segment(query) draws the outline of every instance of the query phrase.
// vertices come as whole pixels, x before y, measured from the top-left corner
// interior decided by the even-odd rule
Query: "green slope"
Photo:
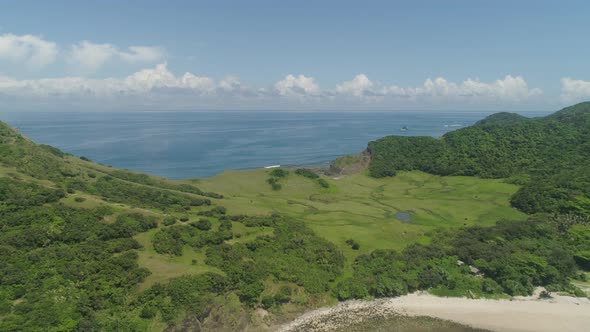
[[[440,153],[439,141],[427,138],[406,139],[386,138],[373,144],[372,167],[379,164],[378,156],[407,155],[407,159],[384,160],[385,165],[403,165],[407,171],[391,168],[398,176],[378,178],[359,172],[347,176],[332,178],[309,171],[266,170],[230,171],[212,178],[175,181],[100,165],[33,142],[0,121],[0,267],[0,331],[150,330],[179,329],[223,330],[267,329],[269,321],[287,319],[308,308],[327,304],[339,299],[393,296],[425,288],[436,294],[495,297],[530,293],[533,286],[544,285],[554,290],[578,292],[569,281],[579,277],[578,269],[586,266],[590,243],[588,220],[579,215],[536,216],[532,218],[510,206],[539,173],[520,161],[518,174],[525,187],[499,179],[472,178],[457,170],[456,176],[431,175],[441,163],[426,153],[412,157],[417,148]],[[579,106],[544,119],[524,119],[503,113],[464,131],[484,142],[496,142],[484,133],[501,138],[507,127],[546,126],[545,120],[561,131],[575,127],[574,139],[587,134],[579,118],[586,110]],[[555,145],[572,155],[585,148],[572,139]],[[456,265],[458,258],[487,273],[483,278],[472,275],[466,265]],[[255,312],[262,307],[271,314],[264,322]],[[570,189],[586,175],[573,172]],[[479,155],[464,145],[465,160]],[[501,156],[504,151],[493,144],[485,148]],[[469,170],[484,170],[476,157]],[[563,184],[560,171],[547,174]],[[550,206],[551,212],[562,212],[560,207]],[[504,172],[489,165],[489,172]],[[578,197],[583,205],[583,192]]]
[[[404,137],[390,136],[369,143],[369,149],[371,153],[370,174],[376,177],[393,176],[399,171],[419,170],[438,175],[465,175],[486,178],[509,178],[512,182],[523,185],[522,189],[514,195],[512,202],[514,206],[528,213],[543,212],[553,212],[568,213],[590,216],[590,173],[587,168],[590,163],[590,101],[569,107],[546,117],[530,119],[515,114],[505,113],[494,114],[470,127],[447,133],[440,139],[425,137]]]

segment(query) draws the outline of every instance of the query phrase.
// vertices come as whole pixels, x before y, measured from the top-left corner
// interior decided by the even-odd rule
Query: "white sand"
[[[590,303],[589,299],[554,295],[552,299],[541,300],[535,295],[528,297],[517,297],[510,300],[476,300],[464,298],[448,298],[438,297],[422,293],[416,293],[400,297],[368,301],[349,301],[341,303],[334,307],[323,308],[306,313],[290,323],[280,327],[277,331],[286,332],[300,330],[304,324],[307,331],[321,331],[338,330],[338,325],[367,320],[373,317],[380,317],[396,314],[402,314],[410,316],[428,316],[448,320],[478,328],[487,329],[495,331],[556,331],[560,332],[573,331],[590,331]]]

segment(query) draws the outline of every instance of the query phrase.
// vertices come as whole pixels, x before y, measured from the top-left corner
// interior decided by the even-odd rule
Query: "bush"
[[[186,216],[184,216],[179,219],[181,222],[186,222],[190,219]]]
[[[270,175],[277,178],[281,178],[286,177],[289,173],[289,171],[281,168],[274,168],[270,173]]]
[[[74,201],[80,203],[85,201],[87,199],[83,197],[76,197],[75,196]]]
[[[312,171],[308,169],[300,168],[295,171],[295,174],[306,177],[312,179],[318,179],[319,177],[319,175]]]
[[[281,287],[274,297],[274,301],[278,303],[286,303],[290,301],[291,300],[292,290],[289,286],[286,285]]]
[[[590,271],[590,250],[585,250],[587,251],[583,251],[577,252],[574,256],[574,258],[577,264],[583,269],[587,271]]]
[[[325,180],[320,178],[319,180],[318,178],[318,182],[321,187],[325,188],[329,188],[329,183]]]
[[[544,290],[539,294],[539,299],[551,299],[552,297],[550,293],[548,291]]]
[[[207,231],[211,229],[212,225],[210,221],[206,219],[201,219],[195,223],[194,222],[194,226],[200,230],[205,231]]]
[[[356,242],[356,241],[352,239],[349,239],[345,241],[353,250],[359,250],[360,248],[360,244]]]
[[[140,314],[140,317],[145,319],[149,319],[154,318],[157,312],[157,308],[154,306],[149,304],[145,306],[144,306]]]
[[[203,216],[214,217],[218,216],[222,216],[226,214],[226,208],[221,206],[217,206],[213,208],[213,209],[205,211],[200,211],[199,210],[198,215]]]
[[[267,295],[262,297],[261,302],[263,308],[268,310],[269,309],[273,307],[275,303],[274,298],[271,296]]]
[[[272,177],[267,179],[267,184],[268,182],[271,186],[272,190],[279,191],[282,187],[278,182],[277,178],[274,178]]]
[[[588,297],[588,294],[584,291],[581,289],[577,287],[575,287],[573,293],[574,296],[579,297]]]
[[[233,226],[230,220],[221,220],[220,223],[219,227],[219,231],[229,231],[231,230]]]
[[[176,223],[176,218],[173,216],[168,216],[163,219],[163,221],[164,225],[169,226],[170,226]]]
[[[177,256],[181,256],[183,253],[183,249],[184,243],[181,237],[181,233],[178,227],[187,227],[185,226],[174,226],[174,227],[162,229],[154,235],[152,242],[154,249],[157,253],[164,254],[168,254]]]

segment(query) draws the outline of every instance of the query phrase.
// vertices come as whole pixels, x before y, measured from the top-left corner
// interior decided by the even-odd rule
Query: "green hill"
[[[546,117],[530,119],[515,114],[505,113],[494,114],[470,127],[447,133],[440,140],[427,137],[406,137],[390,136],[369,143],[369,150],[371,154],[370,173],[373,177],[393,176],[399,171],[419,170],[438,175],[465,175],[486,178],[507,178],[513,182],[524,186],[513,196],[512,204],[526,213],[549,212],[569,213],[590,216],[590,173],[587,168],[590,163],[590,101],[569,107]]]
[[[505,112],[499,112],[501,113],[496,113],[489,116],[475,123],[476,126],[495,126],[497,125],[502,126],[506,126],[519,125],[526,122],[530,121],[531,119],[521,115],[513,113]]]
[[[585,296],[571,281],[584,282],[582,270],[590,267],[590,225],[583,215],[588,196],[582,187],[588,177],[582,163],[587,159],[587,105],[574,107],[542,119],[525,119],[509,114],[494,115],[482,123],[446,135],[444,139],[390,137],[371,143],[371,177],[346,164],[340,165],[355,174],[334,178],[308,170],[266,169],[226,172],[213,178],[175,181],[106,166],[35,143],[0,121],[0,326],[0,331],[164,331],[191,330],[212,331],[269,330],[271,325],[308,309],[346,299],[395,296],[423,289],[439,295],[489,297],[530,294],[535,286]],[[527,212],[519,203],[544,194],[547,189],[554,204],[533,208],[551,213],[530,216],[509,206],[510,202]],[[519,157],[514,148],[524,155],[508,164],[490,162]],[[474,275],[468,265],[476,266],[484,275]],[[548,159],[551,151],[565,157]],[[558,134],[565,135],[553,142],[547,138]],[[266,310],[267,318],[260,318],[260,310]],[[560,170],[552,169],[557,165],[566,165]]]

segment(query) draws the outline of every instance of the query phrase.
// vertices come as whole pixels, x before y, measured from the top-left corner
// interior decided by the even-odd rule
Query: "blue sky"
[[[585,1],[226,1],[27,1],[6,1],[0,13],[0,100],[8,107],[23,109],[47,108],[106,109],[128,108],[145,109],[431,109],[478,109],[551,110],[590,97],[590,45],[588,41],[590,3]]]

